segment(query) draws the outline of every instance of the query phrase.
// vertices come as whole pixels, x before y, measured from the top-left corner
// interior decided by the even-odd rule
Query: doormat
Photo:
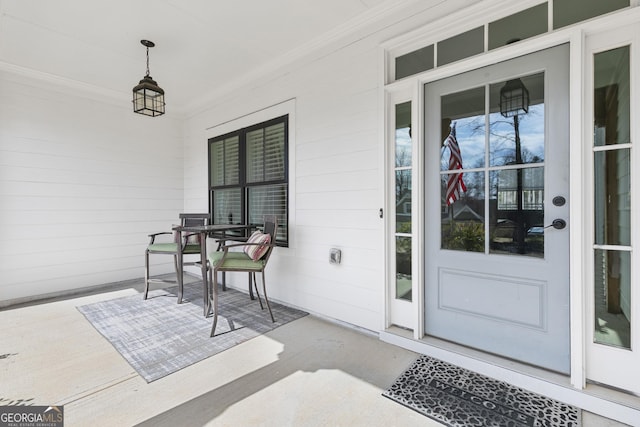
[[[390,388],[383,392],[384,396],[450,427],[491,426],[534,427],[540,426],[573,427],[581,426],[581,411],[574,407],[479,374],[427,356],[420,356],[393,384]]]

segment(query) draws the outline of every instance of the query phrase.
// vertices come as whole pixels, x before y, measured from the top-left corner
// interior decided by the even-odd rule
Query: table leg
[[[207,236],[206,232],[201,232],[200,235],[201,261],[201,266],[203,282],[203,298],[204,316],[206,317],[209,311],[209,297],[208,292],[207,269],[207,257],[206,240]]]
[[[174,259],[178,285],[178,304],[181,304],[183,299],[184,284],[183,263],[183,256],[181,246],[181,238],[177,244],[177,253]]]
[[[209,271],[211,280],[210,281],[212,285],[213,290],[212,291],[212,302],[210,299],[210,304],[212,304],[213,317],[213,321],[212,328],[210,333],[210,337],[214,337],[217,324],[218,316],[218,301],[217,278],[217,273],[212,266],[211,270]]]
[[[253,276],[251,272],[247,274],[249,275],[249,277],[248,283],[249,281],[249,291],[250,299],[252,300],[256,299],[254,298],[253,287]]]

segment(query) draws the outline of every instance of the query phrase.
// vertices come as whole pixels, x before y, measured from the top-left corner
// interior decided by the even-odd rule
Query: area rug
[[[219,293],[219,315],[215,338],[209,337],[213,319],[203,317],[202,282],[197,282],[185,285],[183,303],[177,305],[177,287],[151,291],[145,301],[141,294],[99,302],[77,307],[98,332],[104,336],[133,368],[149,383],[188,366],[306,315],[307,313],[270,301],[276,323],[272,322],[267,309],[261,310],[258,300],[251,300],[247,294],[231,289]]]
[[[384,396],[450,427],[487,426],[495,426],[532,427],[536,426],[575,427],[581,425],[581,413],[577,408],[487,377],[427,356],[420,356],[394,383],[389,389],[383,392]]]

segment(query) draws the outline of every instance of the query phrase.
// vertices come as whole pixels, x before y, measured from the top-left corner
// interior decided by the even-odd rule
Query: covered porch
[[[85,424],[95,414],[124,417],[122,424],[174,422],[181,416],[200,424],[234,425],[260,411],[251,409],[259,401],[275,413],[273,424],[348,424],[345,420],[409,425],[428,421],[382,398],[379,393],[419,354],[430,355],[633,425],[640,417],[640,334],[637,266],[639,162],[637,142],[640,0],[354,0],[245,2],[242,6],[197,0],[83,1],[0,0],[0,313],[3,342],[12,346],[0,353],[2,405],[27,402],[65,404],[71,423]],[[283,237],[268,267],[269,298],[312,314],[149,385],[144,383],[74,309],[85,302],[141,293],[148,234],[171,229],[182,212],[208,212],[216,223],[254,223],[257,215],[278,213]],[[466,145],[462,125],[458,129],[469,189],[456,203],[470,208],[449,210],[439,184],[450,171],[432,160],[442,157],[444,104],[457,120],[480,117],[489,124],[498,104],[491,100],[503,83],[526,78],[541,126],[529,164],[471,162],[491,158],[490,144]],[[536,178],[528,188],[537,219],[527,228],[521,220],[519,240],[499,229],[509,214],[508,180],[487,179],[519,169],[546,171],[544,192]],[[146,71],[142,39],[156,42],[147,56],[147,69],[166,92],[166,114],[151,118],[132,112],[131,90]],[[247,144],[276,134],[277,178],[255,180],[245,172],[269,156]],[[457,247],[440,238],[452,217],[481,244]],[[559,371],[533,358],[558,349]],[[533,255],[507,249],[525,236],[535,249]],[[153,261],[154,274],[172,273],[172,261]],[[226,183],[226,167],[242,173],[242,182]],[[538,347],[534,339],[551,331],[557,340]],[[247,279],[233,272],[229,287],[244,288]],[[561,60],[538,61],[543,52],[557,49]],[[471,91],[458,110],[455,94]],[[465,107],[485,94],[479,109]],[[440,289],[452,289],[443,305]],[[585,415],[585,422],[611,422]],[[567,227],[551,227],[559,218]],[[610,318],[621,319],[619,330]]]
[[[111,426],[115,425],[170,426],[437,426],[441,424],[382,396],[382,392],[416,359],[417,353],[381,341],[375,333],[330,321],[313,313],[151,383],[146,383],[82,315],[76,307],[98,301],[133,295],[141,297],[144,287],[142,280],[108,285],[102,292],[88,292],[68,298],[55,298],[40,304],[30,304],[0,311],[3,342],[0,361],[0,405],[29,405],[47,401],[52,405],[64,405],[66,426]],[[583,427],[618,426],[624,425],[584,411]]]

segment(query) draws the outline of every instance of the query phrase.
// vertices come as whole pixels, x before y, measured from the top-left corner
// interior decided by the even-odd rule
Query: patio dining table
[[[201,226],[176,226],[172,229],[181,233],[198,233],[200,237],[200,262],[203,280],[203,305],[205,318],[209,313],[209,308],[210,301],[208,296],[207,255],[207,237],[217,238],[221,240],[237,236],[229,235],[229,232],[247,230],[253,227],[251,225],[241,224],[212,224]]]

